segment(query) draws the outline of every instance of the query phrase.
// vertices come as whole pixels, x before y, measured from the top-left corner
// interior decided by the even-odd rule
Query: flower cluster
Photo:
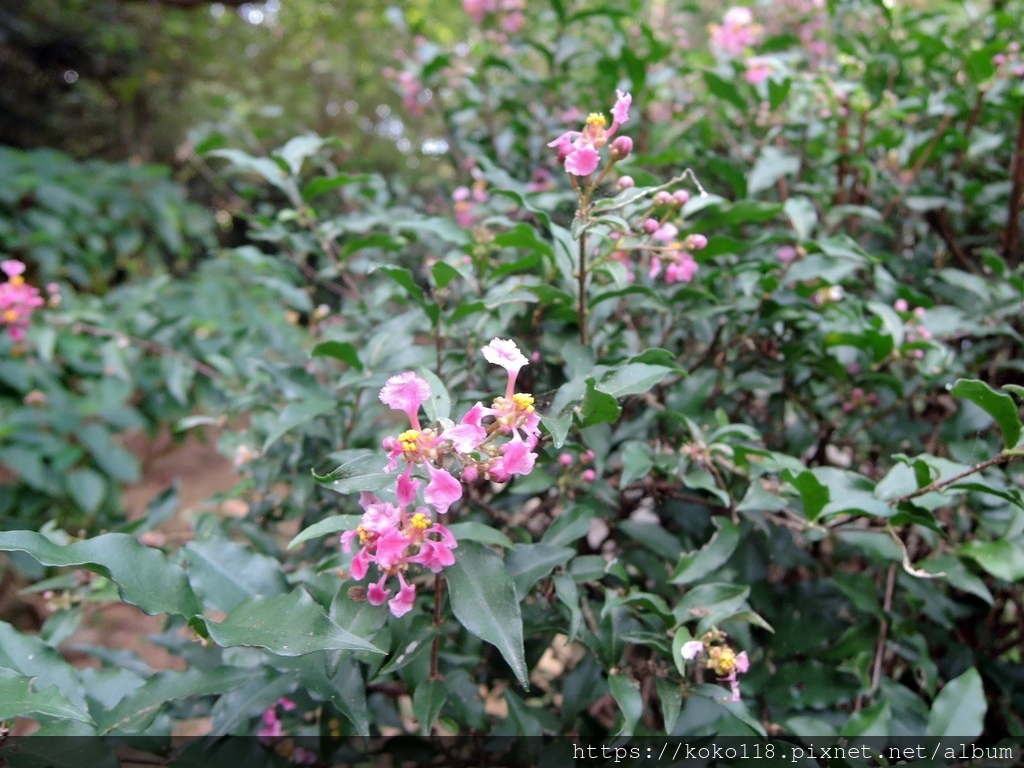
[[[482,178],[473,183],[472,189],[466,186],[459,186],[453,191],[452,196],[455,222],[461,227],[470,228],[475,224],[478,218],[476,206],[487,202],[489,198],[486,188],[486,183]]]
[[[500,26],[506,33],[513,34],[519,32],[526,22],[525,10],[526,6],[525,0],[463,0],[463,9],[477,25],[483,24],[488,14],[495,14],[499,19]]]
[[[23,274],[26,266],[21,261],[9,259],[0,262],[0,269],[7,277],[7,281],[0,285],[0,327],[6,326],[9,336],[16,342],[23,339],[33,311],[45,303],[37,288],[26,283]]]
[[[286,735],[277,712],[277,706],[287,713],[296,710],[296,704],[291,700],[285,697],[280,697],[274,706],[267,708],[261,716],[261,726],[257,733],[257,738],[264,743],[270,743]],[[309,765],[316,762],[316,756],[312,751],[296,745],[289,739],[277,744],[276,751],[293,763],[303,765]]]
[[[624,237],[619,233],[613,233],[613,239],[617,241],[616,250],[610,256],[629,267],[631,251],[650,253],[648,276],[652,280],[662,276],[667,284],[692,282],[698,270],[698,266],[692,252],[701,250],[707,246],[708,240],[704,235],[697,233],[682,236],[679,227],[682,223],[677,217],[678,212],[689,199],[689,193],[684,190],[679,190],[673,193],[664,190],[655,194],[652,208],[642,216],[642,223],[634,228],[633,237]]]
[[[737,654],[725,642],[727,637],[725,633],[714,628],[700,639],[687,642],[682,645],[681,654],[686,661],[692,661],[703,655],[707,656],[705,663],[706,668],[713,671],[721,681],[729,683],[731,694],[731,701],[736,702],[740,701],[740,689],[737,675],[745,673],[749,670],[749,660],[745,650]]]
[[[366,492],[359,499],[364,512],[358,527],[341,535],[342,546],[347,553],[358,539],[359,548],[352,560],[351,575],[358,580],[365,577],[372,563],[381,573],[379,580],[367,589],[366,598],[374,606],[387,602],[393,615],[402,616],[413,608],[417,589],[404,578],[409,566],[414,564],[436,573],[455,562],[452,552],[458,545],[450,530],[434,520],[434,515],[443,515],[463,496],[463,485],[482,477],[497,482],[507,482],[514,475],[528,475],[533,469],[537,456],[533,451],[539,438],[539,419],[532,394],[515,392],[518,371],[529,362],[511,340],[494,339],[481,350],[486,360],[505,369],[508,376],[505,394],[495,398],[489,408],[478,401],[459,421],[439,430],[420,424],[419,409],[431,396],[430,384],[412,371],[391,377],[379,393],[383,404],[406,413],[411,427],[396,436],[387,436],[382,443],[388,454],[387,472],[395,471],[402,462],[404,469],[397,478],[394,504]],[[394,575],[400,587],[394,597],[385,584]],[[424,473],[427,481],[422,493],[423,505],[416,504]]]
[[[627,122],[632,99],[631,95],[616,91],[617,99],[611,110],[613,120],[610,128],[605,116],[600,113],[591,113],[587,118],[582,131],[573,131],[565,132],[547,145],[557,149],[559,163],[563,164],[566,172],[575,176],[588,176],[596,170],[600,160],[600,148],[604,147],[614,135],[620,126]],[[610,149],[612,160],[616,161],[632,153],[633,143],[629,137],[621,136],[612,141]]]
[[[728,56],[739,56],[749,47],[757,43],[761,34],[761,27],[753,21],[753,17],[749,9],[745,7],[733,7],[726,12],[721,25],[713,24],[709,25],[710,40],[713,47],[720,52]]]

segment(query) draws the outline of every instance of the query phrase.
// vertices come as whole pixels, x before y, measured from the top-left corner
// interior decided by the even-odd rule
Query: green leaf
[[[594,386],[598,391],[608,394],[617,399],[629,395],[646,393],[668,375],[673,370],[665,366],[632,362],[615,369],[604,377]]]
[[[750,173],[747,180],[748,194],[752,196],[770,188],[780,179],[784,176],[796,173],[800,166],[800,158],[776,147],[769,145],[763,148]]]
[[[740,527],[727,518],[721,517],[712,518],[717,530],[708,542],[699,550],[683,554],[671,578],[671,582],[677,584],[687,584],[696,581],[724,565],[735,551],[740,539]]]
[[[65,481],[69,493],[76,503],[85,513],[90,514],[94,513],[101,503],[107,491],[107,484],[105,478],[94,470],[84,468],[70,472]]]
[[[287,545],[287,549],[291,549],[307,541],[337,532],[351,530],[357,527],[361,521],[362,515],[340,515],[327,518],[308,527],[295,536]]]
[[[666,734],[672,733],[681,710],[682,704],[682,692],[679,684],[669,678],[655,677],[655,685],[660,702]]]
[[[438,289],[443,289],[454,279],[462,275],[455,267],[445,262],[439,261],[434,263],[431,269],[431,274]]]
[[[288,585],[277,559],[255,552],[249,547],[237,542],[219,538],[198,542],[190,542],[181,551],[187,561],[190,581],[195,592],[205,598],[205,603],[218,610],[229,612],[247,599],[281,595],[288,591]]]
[[[710,71],[704,71],[702,74],[706,85],[711,94],[728,102],[742,112],[747,112],[748,108],[745,100],[734,82],[725,79]]]
[[[547,576],[557,567],[564,565],[575,553],[574,549],[546,544],[519,544],[506,555],[505,562],[508,573],[513,579],[517,600],[522,601],[528,593],[531,587],[541,579]]]
[[[284,145],[272,153],[281,158],[288,167],[292,175],[298,176],[306,159],[314,155],[325,144],[325,139],[312,134],[308,134],[293,137]]]
[[[320,356],[327,356],[344,362],[360,371],[363,371],[363,365],[359,357],[357,347],[350,342],[332,341],[319,342],[311,351],[311,356],[315,357]]]
[[[11,720],[21,716],[37,716],[76,721],[92,724],[93,720],[88,713],[79,708],[54,685],[39,691],[33,690],[33,678],[21,674],[14,670],[0,666],[0,721]]]
[[[928,719],[924,736],[931,737],[956,737],[977,738],[982,734],[984,718],[987,711],[987,705],[981,677],[976,668],[971,667],[960,676],[948,682],[934,700]]]
[[[384,471],[386,459],[378,453],[364,453],[346,461],[328,475],[322,476],[313,473],[314,479],[331,490],[341,494],[349,494],[357,492],[379,490],[394,482],[394,476]]]
[[[160,551],[141,545],[134,537],[124,534],[112,533],[64,546],[56,544],[40,534],[28,531],[0,532],[0,551],[23,551],[44,565],[59,567],[80,567],[108,578],[116,584],[121,598],[151,615],[165,613],[190,617],[201,613],[200,604],[190,586],[185,573],[179,566],[169,563]]]
[[[1001,430],[1006,448],[1013,449],[1019,444],[1022,428],[1017,406],[1009,395],[994,390],[985,383],[978,380],[958,379],[950,391],[952,395],[970,400],[988,413],[995,421]]]
[[[468,631],[495,646],[508,663],[521,685],[528,689],[528,672],[525,659],[522,618],[514,584],[502,560],[496,553],[474,542],[464,542],[455,550],[456,562],[444,571],[449,588],[451,606],[456,617]]]
[[[221,623],[207,622],[207,629],[211,638],[221,647],[262,647],[280,656],[293,657],[324,650],[347,650],[383,653],[379,648],[335,624],[304,590],[297,589],[290,593],[269,598],[248,600],[235,607]]]
[[[800,196],[789,197],[784,204],[783,209],[792,224],[797,239],[801,241],[809,239],[817,222],[817,213],[813,203],[809,198]]]
[[[798,473],[787,469],[782,472],[783,479],[793,485],[800,494],[806,517],[813,521],[829,501],[829,489],[819,481],[812,471],[803,471]]]
[[[424,736],[429,736],[433,725],[447,698],[447,691],[443,681],[429,679],[416,685],[413,695],[413,713],[420,724],[420,733]]]
[[[614,736],[621,737],[628,737],[633,735],[636,726],[643,713],[643,702],[638,686],[624,674],[610,674],[608,678],[609,687],[611,694],[615,700],[623,717],[622,725]]]
[[[335,409],[338,405],[336,400],[323,397],[316,397],[300,402],[292,402],[284,407],[272,429],[270,429],[262,448],[263,453],[278,439],[287,432],[293,429]]]
[[[988,542],[970,541],[960,546],[958,550],[959,555],[973,559],[986,571],[994,576],[1009,582],[1024,580],[1024,548],[1019,543],[1003,539]]]
[[[126,696],[111,710],[100,718],[98,725],[101,735],[117,732],[125,733],[138,732],[148,727],[169,702],[193,696],[219,694],[233,690],[262,674],[259,668],[247,669],[222,667],[208,670],[190,669],[183,671],[166,671],[156,673],[141,686]]]
[[[505,534],[486,524],[471,521],[453,524],[447,527],[458,541],[473,541],[485,544],[498,546],[508,549],[514,548],[514,542]]]
[[[423,405],[426,415],[431,422],[448,419],[451,411],[451,400],[446,386],[432,371],[422,365],[418,370],[419,375],[428,382],[431,392],[431,396]]]

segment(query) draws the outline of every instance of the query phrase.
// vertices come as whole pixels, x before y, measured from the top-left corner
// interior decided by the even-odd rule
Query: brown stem
[[[1007,219],[1005,249],[1004,253],[1007,260],[1015,263],[1021,261],[1020,246],[1020,220],[1022,200],[1024,200],[1024,107],[1019,121],[1012,169],[1012,188],[1009,201]]]
[[[889,505],[896,505],[928,493],[942,490],[960,480],[996,465],[1005,463],[1019,457],[1024,456],[1024,452],[1006,450],[989,459],[972,466],[968,469],[944,480],[937,480],[915,491],[889,501]]]

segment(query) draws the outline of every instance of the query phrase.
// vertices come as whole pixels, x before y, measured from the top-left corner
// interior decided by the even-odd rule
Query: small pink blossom
[[[416,591],[415,586],[408,584],[400,572],[398,576],[400,587],[398,594],[389,601],[389,607],[392,614],[397,618],[402,616],[409,612],[413,607],[415,601]]]
[[[694,659],[704,651],[704,646],[703,642],[694,640],[683,643],[681,650],[681,654],[683,658],[689,661]]]
[[[440,515],[447,512],[450,506],[462,497],[462,484],[445,470],[434,468],[429,462],[426,466],[430,476],[430,480],[424,492],[424,500],[435,508]]]
[[[428,383],[413,372],[407,372],[389,378],[380,392],[380,400],[386,405],[396,410],[403,410],[407,414],[414,429],[419,429],[418,411],[420,406],[431,397],[431,391]]]
[[[787,264],[793,261],[798,255],[795,247],[788,245],[778,247],[776,254],[777,259],[783,264]]]
[[[656,231],[652,233],[652,238],[664,242],[669,242],[675,239],[679,233],[677,227],[670,223],[664,223]]]
[[[611,111],[614,120],[614,124],[621,125],[629,121],[629,111],[632,101],[632,94],[624,93],[620,90],[616,90],[617,99]]]
[[[774,69],[771,61],[764,57],[752,57],[746,60],[746,66],[745,79],[750,83],[755,85],[768,79]]]
[[[634,179],[630,176],[626,175],[619,178],[617,184],[619,189],[623,190],[634,187],[635,183]]]
[[[581,478],[584,482],[589,483],[593,483],[596,479],[596,472],[592,469],[588,468],[581,473]]]

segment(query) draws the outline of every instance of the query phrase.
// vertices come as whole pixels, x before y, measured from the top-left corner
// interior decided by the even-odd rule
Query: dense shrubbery
[[[21,356],[1,363],[6,430],[0,459],[20,474],[5,527],[30,528],[69,501],[99,529],[141,532],[116,520],[115,473],[74,425],[48,443],[19,427],[58,412],[20,404],[34,390],[62,392],[68,411],[52,422],[113,430],[177,419],[181,428],[225,415],[248,417],[246,429],[223,437],[245,475],[245,519],[198,518],[193,542],[163,553],[119,532],[75,541],[56,527],[0,533],[0,546],[50,566],[80,566],[101,576],[79,585],[60,575],[44,587],[62,593],[38,639],[0,623],[0,685],[10,698],[0,717],[35,716],[45,733],[170,734],[181,719],[208,715],[215,733],[319,735],[321,758],[345,735],[408,732],[573,733],[590,740],[638,734],[785,736],[954,736],[994,743],[1024,736],[1024,680],[1020,673],[1024,522],[1019,470],[1022,272],[1019,227],[1024,178],[1019,2],[976,16],[959,5],[785,2],[730,11],[705,36],[693,10],[626,2],[596,9],[557,1],[531,19],[515,3],[465,3],[477,27],[470,41],[448,50],[418,39],[392,75],[423,131],[440,130],[453,162],[444,194],[334,167],[331,143],[307,134],[263,155],[219,148],[251,243],[211,259],[187,279],[130,283],[106,295],[39,312]],[[90,600],[110,599],[115,587],[121,599],[170,618],[157,643],[185,660],[188,670],[151,672],[130,652],[97,651],[103,670],[75,670],[55,653]]]

